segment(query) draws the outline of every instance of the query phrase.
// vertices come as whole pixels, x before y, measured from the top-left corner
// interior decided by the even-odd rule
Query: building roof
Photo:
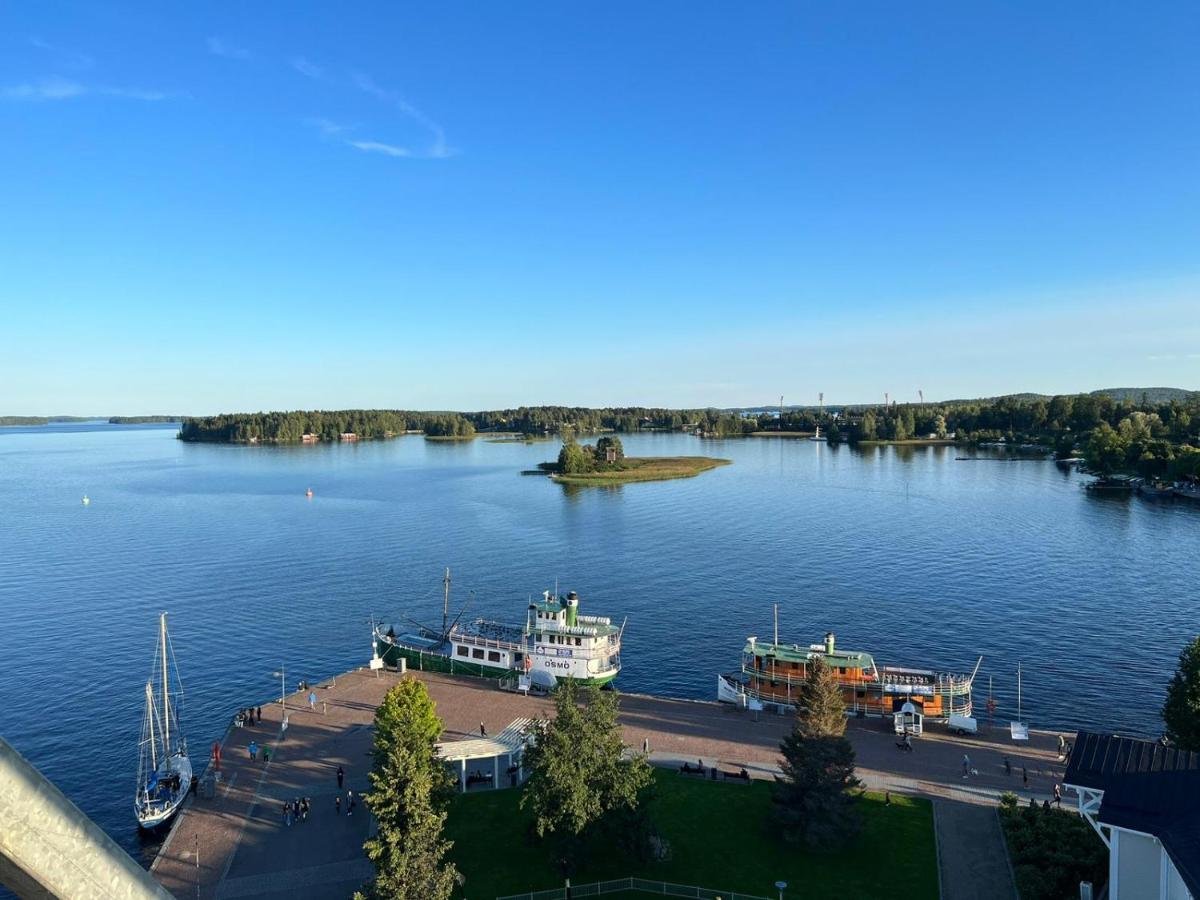
[[[1075,740],[1063,784],[1105,791],[1118,779],[1130,774],[1178,771],[1183,770],[1200,771],[1200,753],[1188,752],[1165,746],[1155,741],[1080,731]]]
[[[530,717],[513,720],[505,729],[495,736],[474,738],[452,741],[439,741],[436,745],[437,756],[446,761],[489,759],[518,751],[525,745],[529,728],[532,723]]]
[[[1161,842],[1193,896],[1200,897],[1200,753],[1179,750],[1153,741],[1079,731],[1064,780],[1065,784],[1103,791],[1103,798],[1097,818],[1103,824],[1153,835]]]

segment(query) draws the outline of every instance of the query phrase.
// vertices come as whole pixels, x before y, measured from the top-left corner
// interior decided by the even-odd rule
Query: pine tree
[[[555,695],[555,719],[540,719],[535,725],[536,741],[525,751],[524,764],[531,772],[521,799],[521,807],[532,806],[538,837],[550,834],[581,835],[588,826],[614,810],[633,810],[638,807],[642,790],[651,782],[652,774],[648,763],[640,755],[626,761],[622,758],[625,750],[617,717],[619,696],[615,691],[605,692],[594,686],[588,689],[586,707],[578,706],[578,686],[572,679],[560,683]]]
[[[1162,712],[1168,739],[1181,749],[1200,752],[1200,635],[1184,648],[1180,655],[1178,667],[1168,686],[1165,703]]]
[[[451,778],[435,754],[435,743],[442,730],[442,723],[423,683],[407,677],[390,689],[376,712],[371,789],[363,800],[377,820],[378,834],[363,845],[376,870],[376,877],[368,889],[370,897],[389,900],[448,900],[459,877],[454,865],[444,859],[453,844],[442,837]]]
[[[809,661],[805,680],[799,688],[796,715],[792,731],[781,743],[782,762],[773,797],[774,817],[785,839],[812,847],[829,848],[845,842],[858,833],[861,823],[851,791],[862,784],[854,775],[855,753],[844,734],[846,726],[844,698],[833,671],[819,657]]]

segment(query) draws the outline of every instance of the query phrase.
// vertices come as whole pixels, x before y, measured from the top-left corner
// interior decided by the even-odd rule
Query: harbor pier
[[[179,900],[235,900],[241,898],[344,900],[374,874],[361,846],[370,834],[371,817],[361,802],[349,816],[345,790],[368,791],[373,715],[381,699],[400,676],[396,672],[362,668],[310,688],[318,694],[314,710],[307,702],[308,689],[287,698],[287,728],[279,701],[264,706],[261,724],[230,728],[222,743],[221,778],[211,799],[199,794],[180,812],[150,871],[155,879]],[[1057,755],[1057,732],[1032,732],[1028,742],[1012,742],[1006,729],[981,727],[978,735],[956,736],[935,725],[914,741],[912,753],[899,750],[889,719],[850,719],[847,734],[856,749],[858,774],[869,789],[923,795],[934,801],[944,897],[955,897],[960,883],[978,900],[1014,897],[994,807],[999,794],[1008,789],[1039,802],[1050,797],[1065,768]],[[744,711],[728,704],[622,694],[620,718],[627,746],[637,753],[647,747],[652,764],[677,768],[687,763],[770,780],[778,770],[779,743],[791,728],[791,717]],[[426,672],[409,672],[425,683],[445,726],[443,740],[476,738],[482,723],[489,734],[497,734],[514,720],[553,714],[552,698],[499,691],[491,680]],[[313,805],[306,821],[284,825],[283,803],[307,797]],[[270,761],[249,758],[249,741],[270,749]],[[345,773],[344,786],[339,789],[336,773],[340,765]]]

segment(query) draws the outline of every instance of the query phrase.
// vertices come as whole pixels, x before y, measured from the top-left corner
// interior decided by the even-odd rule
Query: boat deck
[[[262,724],[228,731],[223,740],[223,780],[212,799],[193,798],[178,817],[151,870],[155,878],[181,900],[344,898],[373,875],[360,847],[369,834],[370,817],[361,803],[349,818],[343,793],[342,815],[335,813],[336,767],[345,767],[347,789],[366,791],[374,710],[399,675],[362,669],[317,686],[317,711],[311,711],[298,693],[288,699],[290,722],[282,741],[280,704],[264,704]],[[1056,759],[1056,733],[1034,732],[1029,744],[1013,744],[1006,728],[981,728],[978,736],[956,737],[935,726],[915,741],[912,754],[897,750],[890,720],[851,721],[847,733],[856,749],[860,776],[873,789],[917,793],[957,804],[992,804],[1000,791],[1011,789],[1024,797],[1048,798],[1064,769]],[[726,704],[623,695],[621,717],[626,743],[639,751],[648,741],[652,762],[668,767],[698,760],[728,770],[746,769],[754,778],[771,778],[778,762],[778,744],[790,727],[791,717],[749,713]],[[425,682],[445,723],[444,741],[477,736],[481,720],[490,733],[498,733],[511,721],[551,712],[551,699],[500,692],[491,681],[427,672],[411,674]],[[283,827],[282,801],[300,796],[311,798],[309,821]],[[272,762],[251,761],[245,748],[251,739],[272,749]],[[978,775],[962,778],[962,754],[967,753]],[[1004,757],[1011,761],[1012,775],[1005,775]]]

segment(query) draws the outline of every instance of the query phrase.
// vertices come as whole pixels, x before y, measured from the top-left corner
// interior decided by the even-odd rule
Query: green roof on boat
[[[782,662],[793,662],[804,663],[814,656],[821,656],[827,664],[833,667],[871,669],[875,668],[873,657],[867,653],[839,650],[831,654],[826,654],[823,647],[803,647],[799,645],[775,644],[768,642],[748,641],[744,649],[745,653],[761,657],[773,657]]]

